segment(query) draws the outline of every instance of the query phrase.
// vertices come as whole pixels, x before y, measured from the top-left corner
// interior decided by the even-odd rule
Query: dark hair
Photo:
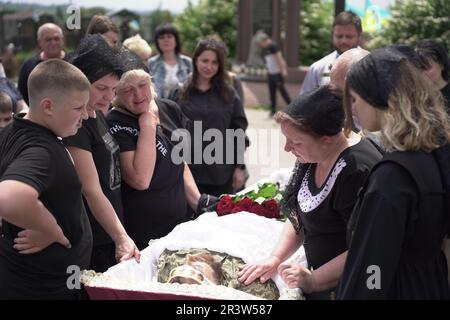
[[[362,28],[361,21],[360,17],[351,11],[343,11],[338,14],[335,18],[333,22],[333,30],[336,25],[342,26],[353,25],[359,33],[362,33]]]
[[[287,106],[284,111],[277,113],[275,119],[278,123],[288,120],[300,130],[313,136],[332,136],[337,134],[342,131],[344,124],[345,114],[343,109],[343,105],[341,93],[333,88],[329,85],[325,85],[307,93],[300,95]]]
[[[161,24],[155,29],[154,40],[154,42],[159,53],[162,54],[162,52],[159,46],[158,39],[161,36],[165,34],[172,34],[175,38],[176,41],[175,52],[177,55],[181,52],[181,42],[178,30],[172,25],[166,22]]]
[[[119,34],[119,29],[116,24],[114,24],[108,16],[100,15],[94,15],[91,19],[87,28],[86,34],[103,34],[109,32],[107,31],[112,31],[118,34]]]
[[[416,52],[412,46],[405,44],[398,44],[390,46],[387,48],[392,48],[392,50],[396,50],[397,51],[401,54],[405,56],[408,61],[413,64],[416,68],[421,69],[424,67],[423,63]]]
[[[110,47],[100,34],[89,34],[82,39],[70,62],[84,73],[90,82],[91,84],[111,73],[116,75],[119,79],[122,74],[123,65],[119,57],[119,51],[115,48]]]
[[[418,42],[415,48],[415,50],[423,66],[423,69],[427,69],[431,67],[430,66],[428,59],[432,58],[431,59],[442,66],[443,68],[441,75],[444,80],[447,81],[449,80],[450,66],[449,58],[447,49],[442,45],[433,40],[429,39],[425,39]]]
[[[197,59],[204,51],[210,50],[216,53],[219,66],[218,71],[211,80],[211,87],[216,90],[224,101],[228,104],[232,102],[233,92],[228,83],[230,84],[228,72],[226,69],[226,49],[224,44],[222,41],[218,41],[214,39],[205,39],[199,41],[193,55],[192,62],[193,60],[193,70],[192,75],[182,95],[181,101],[187,101],[193,89],[196,87],[198,78]]]

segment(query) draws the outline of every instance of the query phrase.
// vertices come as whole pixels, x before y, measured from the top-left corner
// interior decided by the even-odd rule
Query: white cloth
[[[333,64],[339,56],[338,51],[333,51],[333,52],[312,64],[309,69],[306,75],[304,80],[299,94],[306,93],[315,89],[330,82],[329,74],[331,70]]]
[[[289,168],[281,168],[270,175],[269,180],[270,181],[274,183],[279,183],[282,188],[284,189],[287,185],[292,175],[293,169],[293,167]]]
[[[166,63],[164,63],[164,67],[166,68],[166,77],[164,80],[165,85],[168,87],[173,87],[177,85],[178,83],[178,79],[177,75],[178,69],[178,64],[172,66]]]
[[[265,56],[265,58],[268,74],[277,74],[281,73],[281,69],[276,57],[276,54],[269,54]]]
[[[218,217],[214,211],[202,215],[195,220],[180,224],[170,233],[166,236],[157,240],[152,240],[147,248],[142,251],[141,263],[137,264],[134,260],[128,260],[110,268],[105,274],[117,278],[127,278],[128,282],[156,281],[157,275],[157,259],[165,249],[174,250],[194,248],[204,248],[215,251],[227,253],[233,256],[241,258],[247,263],[255,262],[268,257],[278,242],[283,226],[283,222],[258,216],[252,213],[244,212]],[[306,259],[303,247],[300,247],[297,251],[289,260],[294,260],[306,267]],[[287,286],[277,274],[273,279],[280,290]]]

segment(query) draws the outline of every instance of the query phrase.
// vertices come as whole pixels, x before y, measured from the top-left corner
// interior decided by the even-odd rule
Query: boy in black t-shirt
[[[69,281],[70,270],[81,270],[88,267],[92,245],[92,236],[89,223],[81,197],[81,185],[69,154],[61,142],[61,138],[75,134],[86,117],[86,105],[89,98],[89,82],[79,69],[62,60],[50,59],[38,65],[30,75],[28,83],[30,102],[30,113],[16,115],[12,124],[4,129],[0,137],[0,216],[3,220],[0,241],[0,299],[71,299],[79,297],[79,290],[70,290],[79,288],[77,281]]]

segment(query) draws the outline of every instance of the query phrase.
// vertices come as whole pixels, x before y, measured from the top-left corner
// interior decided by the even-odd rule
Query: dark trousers
[[[288,105],[291,101],[290,97],[284,85],[284,80],[281,73],[278,74],[268,74],[268,83],[270,96],[271,106],[271,115],[275,114],[276,110],[276,89],[278,88],[282,96],[286,103]]]
[[[201,194],[204,193],[216,196],[218,197],[223,194],[233,194],[234,192],[232,185],[232,176],[225,184],[221,185],[215,185],[197,184],[199,190]]]

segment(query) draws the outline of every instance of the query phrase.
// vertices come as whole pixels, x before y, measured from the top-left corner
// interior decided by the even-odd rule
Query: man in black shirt
[[[276,102],[276,92],[277,88],[278,88],[283,98],[288,105],[291,101],[290,97],[285,87],[284,82],[288,75],[287,70],[287,65],[284,59],[278,46],[270,39],[268,35],[263,33],[259,38],[259,44],[262,48],[263,55],[266,62],[267,69],[268,75],[268,83],[270,96],[271,106],[271,111],[270,115],[272,116],[276,113],[277,109]]]
[[[38,65],[32,72],[29,79],[30,107],[29,113],[16,115],[12,124],[3,130],[0,139],[0,216],[3,220],[0,241],[0,299],[71,299],[79,297],[79,290],[70,290],[67,284],[71,275],[70,270],[82,270],[88,266],[92,247],[92,234],[81,196],[81,185],[69,154],[61,142],[61,138],[75,134],[80,127],[83,119],[87,118],[86,107],[89,97],[89,82],[79,69],[62,60],[50,59]],[[79,287],[75,281],[72,287]]]

